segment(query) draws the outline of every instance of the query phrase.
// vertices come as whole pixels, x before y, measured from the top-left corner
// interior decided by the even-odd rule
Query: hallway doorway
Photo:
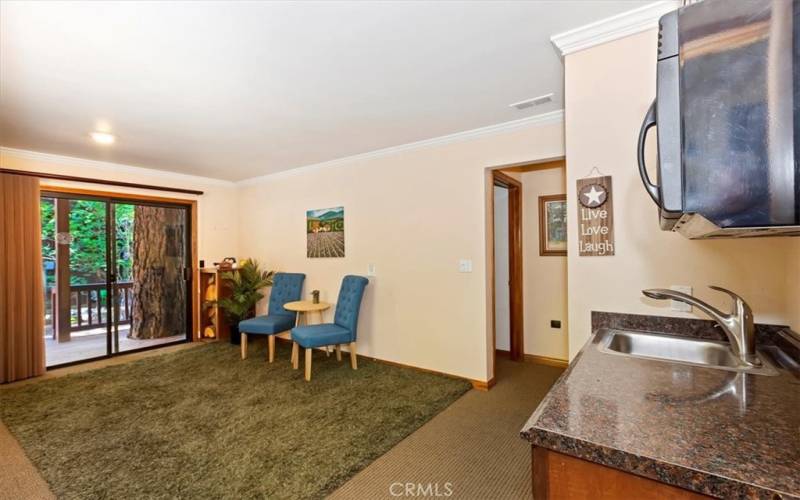
[[[524,353],[523,338],[523,321],[522,258],[523,254],[522,243],[522,186],[520,181],[498,170],[493,170],[494,259],[494,341],[496,354],[514,361],[522,361]]]
[[[487,354],[490,358],[491,374],[496,374],[494,368],[500,360],[520,361],[562,367],[567,365],[569,346],[568,323],[567,266],[567,240],[566,163],[562,158],[534,163],[513,165],[486,170],[487,220],[487,305],[488,311]]]

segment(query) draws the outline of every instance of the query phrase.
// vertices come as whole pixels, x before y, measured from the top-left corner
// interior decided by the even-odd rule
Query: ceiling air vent
[[[550,93],[548,94],[521,101],[511,104],[509,106],[517,109],[522,110],[546,103],[551,102],[554,94]]]

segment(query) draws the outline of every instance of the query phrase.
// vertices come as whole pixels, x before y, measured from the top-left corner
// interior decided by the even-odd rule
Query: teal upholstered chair
[[[313,348],[335,345],[337,360],[341,361],[341,344],[349,344],[350,357],[352,369],[357,370],[356,341],[359,312],[364,290],[369,281],[365,277],[349,275],[344,277],[339,293],[333,323],[294,327],[291,333],[293,342],[292,361],[294,370],[299,367],[299,348],[303,347],[305,351],[305,381],[311,381],[311,361]]]
[[[268,339],[268,359],[270,363],[274,361],[275,343],[275,334],[287,332],[296,324],[296,313],[287,310],[282,306],[289,302],[300,300],[305,274],[299,273],[276,273],[273,278],[273,283],[268,305],[268,314],[239,322],[239,329],[241,333],[241,347],[242,359],[247,358],[247,349],[248,335],[266,335]]]

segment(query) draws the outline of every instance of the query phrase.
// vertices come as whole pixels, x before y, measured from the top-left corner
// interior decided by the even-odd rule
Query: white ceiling
[[[519,2],[113,2],[0,2],[0,145],[231,180],[242,179],[531,116],[562,108],[563,66],[548,38],[555,34],[640,6],[647,1],[561,1]],[[554,102],[521,111],[508,107],[510,103],[553,92]],[[116,145],[103,147],[90,141],[88,132],[105,127],[118,136]]]

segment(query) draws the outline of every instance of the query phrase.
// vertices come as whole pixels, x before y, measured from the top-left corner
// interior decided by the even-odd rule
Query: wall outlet
[[[375,264],[370,263],[369,265],[368,263],[367,276],[375,276],[376,274],[376,268]]]
[[[472,271],[472,261],[468,259],[460,259],[458,265],[458,269],[460,273],[471,273]]]
[[[553,328],[561,328],[561,321],[559,320],[551,320],[550,323],[550,327]]]
[[[692,306],[683,302],[671,300],[671,311],[688,312],[692,312]],[[673,285],[669,287],[672,290],[684,293],[688,295],[693,295],[693,290],[691,286],[679,285]]]

